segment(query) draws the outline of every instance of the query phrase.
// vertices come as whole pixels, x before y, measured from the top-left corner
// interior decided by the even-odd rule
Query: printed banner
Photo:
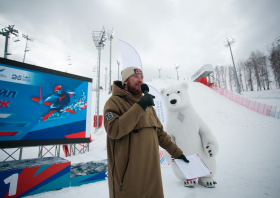
[[[76,79],[74,75],[66,74],[70,77],[65,77],[62,72],[58,72],[44,68],[29,65],[12,61],[0,59],[0,120],[0,148],[7,147],[7,141],[12,141],[13,146],[24,146],[47,145],[54,144],[59,139],[64,139],[64,141],[56,143],[67,143],[68,138],[70,143],[74,139],[81,138],[89,138],[91,126],[90,122],[91,102],[91,82],[88,82],[88,79],[82,80],[82,78]],[[48,140],[43,142],[40,140]]]
[[[162,124],[164,129],[166,129],[165,128],[167,121],[167,111],[166,107],[164,103],[164,100],[161,94],[155,88],[150,85],[148,85],[149,87],[149,93],[155,96],[154,102],[155,104],[154,108],[158,117]],[[159,146],[159,150],[160,160],[161,164],[165,165],[169,165],[168,161],[164,158],[164,154],[163,156],[164,150],[160,147]]]

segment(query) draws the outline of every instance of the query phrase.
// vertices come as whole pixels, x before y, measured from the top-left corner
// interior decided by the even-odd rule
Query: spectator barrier
[[[272,106],[260,103],[241,96],[218,86],[213,84],[210,86],[209,87],[216,92],[241,105],[251,110],[263,115],[274,117],[280,119],[279,116],[280,116],[278,111],[277,113],[276,110],[277,106]]]
[[[271,117],[274,117],[278,119],[280,119],[280,112],[273,112],[274,114],[275,115]]]

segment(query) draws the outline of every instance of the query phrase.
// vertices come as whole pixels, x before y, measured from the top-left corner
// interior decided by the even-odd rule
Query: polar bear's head
[[[173,111],[179,111],[186,108],[191,105],[190,100],[187,89],[188,89],[188,85],[187,83],[183,83],[179,85],[172,85],[167,88],[161,90],[161,94],[163,97],[165,101],[166,107],[167,105],[168,110]]]

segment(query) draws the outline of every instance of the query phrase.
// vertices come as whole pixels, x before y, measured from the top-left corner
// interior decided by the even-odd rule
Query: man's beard
[[[142,93],[141,89],[137,89],[137,88],[132,86],[128,80],[127,87],[127,89],[131,94],[136,95],[142,95]]]

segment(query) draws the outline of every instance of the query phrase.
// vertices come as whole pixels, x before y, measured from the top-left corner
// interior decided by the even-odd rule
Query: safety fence
[[[280,119],[280,112],[275,112],[275,116],[274,117],[278,119]]]
[[[210,86],[209,87],[216,92],[241,105],[251,110],[263,115],[269,116],[280,119],[280,112],[276,112],[276,110],[277,106],[272,106],[260,103],[241,96],[218,86],[214,84],[213,84]]]

